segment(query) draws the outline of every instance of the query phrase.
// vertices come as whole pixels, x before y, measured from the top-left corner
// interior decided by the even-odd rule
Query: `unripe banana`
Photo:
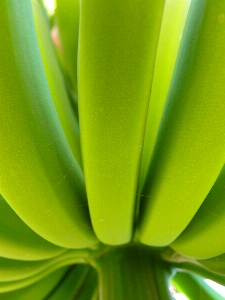
[[[47,297],[52,294],[55,288],[60,282],[64,276],[66,276],[70,268],[66,267],[64,267],[45,277],[40,279],[40,280],[35,283],[20,289],[11,291],[9,292],[1,293],[0,298],[2,300],[13,300],[11,299],[20,300],[39,300],[48,299]]]
[[[80,167],[82,165],[81,161],[80,142],[79,124],[77,118],[73,111],[69,98],[67,94],[65,83],[57,58],[55,50],[50,37],[49,25],[45,16],[43,10],[37,0],[32,0],[32,6],[34,18],[38,40],[39,45],[45,72],[50,90],[58,115],[65,134],[70,147]]]
[[[49,269],[54,270],[62,266],[68,265],[70,262],[71,264],[78,263],[84,263],[88,259],[89,255],[88,250],[68,250],[54,258],[37,261],[25,261],[5,258],[1,257],[0,260],[0,282],[19,280],[27,278],[38,274]]]
[[[131,241],[140,160],[153,72],[161,18],[164,4],[164,0],[156,1],[140,0],[98,0],[96,1],[81,1],[81,13],[79,37],[79,53],[78,77],[79,111],[82,154],[89,206],[93,226],[96,234],[102,242],[114,245],[126,243]]]
[[[52,260],[47,261],[45,266],[41,268],[42,269],[37,272],[35,272],[32,276],[28,276],[24,278],[8,281],[1,281],[0,284],[0,294],[8,291],[12,291],[18,289],[31,285],[59,269],[63,268],[63,267],[77,263],[83,263],[85,262],[84,258],[81,258],[79,254],[77,256],[76,250],[71,250],[54,259],[54,264]]]
[[[173,285],[177,288],[179,292],[183,293],[191,300],[199,299],[210,300],[223,300],[224,298],[206,283],[203,278],[197,275],[189,273],[181,272],[177,272],[173,279],[172,280]]]
[[[79,21],[79,17],[80,9],[79,0],[63,0],[65,1],[56,0],[56,21],[59,32],[59,35],[62,49],[61,50],[62,54],[61,55],[62,64],[66,74],[68,75],[68,79],[70,83],[73,87],[74,92],[77,94],[77,59],[78,43]]]
[[[189,223],[205,198],[216,179],[225,161],[225,100],[225,74],[224,70],[225,52],[225,24],[224,20],[225,2],[220,0],[213,1],[207,0],[199,1],[193,0],[190,7],[169,92],[150,168],[145,186],[142,193],[142,197],[139,232],[141,243],[153,246],[166,246],[176,239]]]
[[[225,190],[224,186],[225,182],[225,165],[221,171],[217,179],[209,193],[194,217],[186,229],[182,233],[171,245],[171,247],[180,253],[187,256],[196,258],[201,259],[208,258],[219,255],[225,252],[224,230],[225,222],[225,205],[224,201],[225,197]]]
[[[61,254],[67,250],[50,243],[38,235],[27,226],[16,214],[0,194],[0,210],[1,214],[0,223],[0,257],[23,260],[27,261],[34,260],[38,260],[47,259]],[[2,267],[1,262],[0,267]]]
[[[60,123],[48,86],[38,46],[30,1],[26,0],[19,2],[15,0],[2,0],[1,4],[0,17],[1,21],[0,34],[4,42],[0,46],[0,98],[1,123],[0,132],[1,138],[0,153],[0,183],[2,195],[19,216],[28,226],[45,239],[59,246],[71,248],[82,248],[90,246],[97,242],[92,230],[89,217],[83,175],[70,149]]]
[[[181,1],[179,0],[166,0],[161,28],[155,64],[151,95],[149,105],[147,121],[142,154],[139,184],[139,199],[142,195],[141,193],[144,186],[154,147],[160,122],[162,115],[164,106],[172,75],[180,43],[180,42],[190,3],[190,0]],[[172,35],[168,33],[172,31]]]
[[[225,254],[221,254],[221,255],[211,258],[207,259],[203,259],[199,260],[199,263],[208,269],[216,273],[218,273],[224,275],[225,275]]]

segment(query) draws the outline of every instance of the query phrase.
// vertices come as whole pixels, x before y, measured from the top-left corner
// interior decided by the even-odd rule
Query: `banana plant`
[[[224,299],[204,282],[205,277],[225,286],[225,241],[224,237],[225,215],[225,67],[225,0],[89,0],[56,0],[56,9],[53,16],[49,16],[42,0],[1,0],[0,7],[0,138],[0,300],[59,300],[63,299],[90,300],[165,300],[174,299],[169,287],[170,283],[192,300]]]

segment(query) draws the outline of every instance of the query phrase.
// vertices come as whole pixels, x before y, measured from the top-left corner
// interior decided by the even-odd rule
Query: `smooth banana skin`
[[[24,279],[34,275],[42,271],[47,267],[48,267],[49,263],[54,262],[54,259],[45,260],[37,261],[26,261],[16,260],[4,258],[0,257],[0,281],[2,282],[18,280]]]
[[[150,99],[143,148],[141,162],[140,177],[138,186],[139,192],[139,199],[142,195],[141,193],[144,186],[154,147],[160,122],[173,71],[179,47],[180,41],[187,15],[190,3],[190,0],[181,1],[179,0],[167,0],[165,4],[157,52],[155,63],[154,74]],[[172,35],[168,33],[172,31]]]
[[[50,92],[44,71],[36,36],[30,0],[19,2],[15,0],[3,0],[1,4],[0,16],[2,24],[0,34],[4,40],[0,47],[0,95],[1,99],[0,104],[1,118],[0,134],[1,138],[0,153],[0,183],[2,195],[19,216],[28,226],[45,239],[61,247],[74,248],[82,248],[90,246],[97,242],[91,227],[88,211],[83,175],[70,149],[60,123]]]
[[[79,255],[73,253],[77,251],[75,250],[70,250],[60,257],[60,256],[53,261],[47,261],[45,266],[39,269],[38,272],[34,272],[34,274],[30,276],[25,277],[25,278],[8,281],[1,281],[0,284],[0,293],[2,293],[7,292],[26,287],[42,279],[42,278],[47,276],[57,270],[62,268],[73,264],[78,263],[84,264],[86,262],[84,258]]]
[[[223,17],[225,9],[225,2],[220,0],[212,1],[205,0],[201,1],[193,0],[191,3],[172,79],[151,165],[145,186],[142,193],[142,198],[139,229],[140,241],[146,245],[157,246],[165,246],[174,241],[187,226],[202,203],[216,179],[224,163],[225,157],[224,147],[225,143],[225,90],[224,86],[225,74],[223,65],[225,49],[225,24]]]
[[[45,272],[51,270],[59,269],[58,268],[69,264],[80,263],[84,264],[87,259],[88,259],[90,254],[88,249],[80,249],[78,250],[68,250],[54,258],[38,261],[26,261],[16,260],[4,258],[0,257],[0,282],[13,281],[24,279],[38,274],[44,271]]]
[[[210,270],[216,273],[223,275],[225,275],[225,254],[222,254],[220,255],[212,258],[200,260],[198,262],[205,267]]]
[[[225,252],[224,230],[225,224],[225,187],[224,189],[225,181],[225,165],[221,171],[217,179],[209,193],[201,206],[192,220],[188,226],[176,240],[170,245],[173,249],[182,254],[187,256],[196,258],[201,259],[217,256]]]
[[[16,214],[0,194],[0,210],[1,214],[0,223],[0,260],[1,262],[1,257],[28,261],[33,260],[41,260],[50,258],[61,254],[67,250],[57,246],[47,241],[38,235],[27,226]],[[0,269],[2,266],[0,261],[0,263]]]
[[[114,245],[126,243],[131,240],[140,160],[153,72],[155,58],[162,14],[165,1],[129,0],[95,1],[81,1],[81,13],[79,37],[78,66],[79,115],[81,135],[81,144],[86,186],[92,223],[97,237],[104,243]]]
[[[63,75],[61,71],[57,57],[50,35],[50,31],[48,22],[44,13],[43,9],[40,4],[36,0],[32,0],[32,7],[38,40],[40,50],[45,72],[50,90],[58,115],[65,134],[70,147],[76,159],[80,166],[82,166],[81,158],[80,145],[80,140],[79,125],[78,120],[74,112],[67,93],[65,82]]]
[[[65,1],[56,0],[56,24],[59,31],[59,35],[61,43],[61,55],[60,55],[63,68],[74,91],[77,95],[77,61],[78,43],[79,23],[79,19],[80,7],[79,0],[63,0]]]
[[[222,296],[209,286],[204,280],[204,278],[194,274],[182,272],[177,272],[175,276],[172,279],[172,283],[178,290],[178,291],[183,293],[191,300],[203,299],[206,300],[221,300],[225,298]]]
[[[34,300],[38,300],[49,299],[47,298],[54,288],[60,283],[62,279],[68,272],[70,268],[71,267],[64,267],[47,276],[42,278],[38,281],[26,287],[13,291],[2,293],[0,295],[0,299],[3,300]],[[67,299],[65,298],[61,298],[61,299]]]

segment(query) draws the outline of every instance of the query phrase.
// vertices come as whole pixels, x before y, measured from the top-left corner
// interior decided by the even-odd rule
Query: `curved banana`
[[[27,226],[16,214],[0,194],[0,210],[1,214],[0,221],[0,273],[4,264],[2,266],[2,259],[4,262],[4,258],[8,258],[28,261],[35,260],[41,260],[50,258],[61,254],[67,250],[57,246],[48,242],[38,235]],[[7,266],[9,260],[5,259]],[[6,277],[6,275],[3,276]]]
[[[81,263],[83,264],[89,257],[89,251],[86,249],[81,249],[77,250],[68,250],[54,258],[37,261],[26,261],[11,259],[4,258],[0,257],[0,282],[20,280],[30,277],[47,270],[53,270],[62,266],[70,264]]]
[[[38,261],[26,261],[16,260],[5,258],[0,257],[0,282],[12,281],[24,279],[34,275],[40,272],[47,267],[49,263],[53,261],[54,263],[54,259],[49,259]]]
[[[79,5],[79,0],[63,0],[65,1],[56,0],[56,10],[55,14],[57,27],[59,31],[59,35],[61,43],[61,56],[60,56],[65,73],[67,73],[69,82],[73,87],[74,92],[77,94],[77,61],[78,43],[79,21],[79,16],[80,10]]]
[[[0,299],[3,300],[35,300],[39,300],[48,299],[49,293],[50,295],[53,289],[60,283],[63,277],[67,275],[67,274],[70,269],[70,267],[64,267],[45,277],[36,282],[35,283],[23,288],[3,293],[0,294]]]
[[[81,135],[81,144],[84,169],[91,218],[95,233],[102,242],[113,245],[126,243],[131,240],[134,214],[138,174],[149,99],[158,38],[164,4],[164,0],[157,1],[103,0],[95,1],[81,1],[81,15],[79,37],[78,67],[79,115]]]
[[[219,274],[225,275],[225,254],[221,254],[221,255],[211,258],[207,259],[204,259],[198,260],[199,263],[208,269],[216,273],[220,273]]]
[[[221,171],[217,179],[209,193],[203,203],[190,223],[186,229],[182,233],[170,246],[178,252],[190,257],[193,257],[199,259],[203,259],[208,258],[222,254],[225,252],[224,230],[225,222],[225,205],[224,201],[225,197],[225,165]]]
[[[78,120],[76,116],[73,112],[69,98],[67,94],[65,83],[58,61],[55,50],[50,37],[50,32],[46,17],[43,10],[37,0],[32,0],[32,6],[38,41],[42,58],[43,63],[50,90],[60,121],[69,144],[72,151],[76,159],[80,166],[82,166],[81,158],[80,145],[80,140],[79,125]]]
[[[19,2],[15,0],[2,0],[1,5],[0,17],[2,25],[0,29],[0,34],[4,40],[0,47],[0,98],[1,123],[0,132],[1,138],[0,153],[0,183],[2,195],[19,216],[28,226],[45,239],[57,245],[68,248],[82,248],[90,246],[98,242],[92,230],[89,217],[83,175],[69,147],[54,106],[44,71],[36,36],[30,0]]]
[[[185,22],[190,3],[190,0],[181,1],[179,0],[167,0],[165,4],[158,46],[155,63],[154,74],[150,99],[145,133],[141,163],[140,176],[138,190],[139,188],[139,198],[141,198],[141,192],[144,186],[154,147],[160,122],[162,115],[164,106],[176,59]],[[172,32],[172,34],[168,34],[168,32]]]
[[[200,277],[200,276],[189,273],[181,272],[177,272],[173,279],[172,277],[172,282],[177,289],[181,292],[185,294],[190,300],[200,299],[209,300],[221,300],[225,298],[222,296],[209,286],[204,280],[204,278]]]
[[[25,287],[31,285],[59,269],[76,263],[85,263],[85,259],[82,257],[81,259],[80,253],[78,254],[77,255],[76,250],[71,250],[62,255],[57,257],[56,259],[47,261],[45,266],[44,266],[35,272],[33,272],[33,275],[24,277],[24,278],[8,281],[1,281],[0,284],[0,294],[6,292],[11,291]]]
[[[223,63],[225,59],[225,24],[223,16],[225,9],[225,2],[218,0],[214,1],[206,0],[200,1],[192,0],[187,18],[168,96],[158,135],[151,165],[145,186],[142,192],[142,198],[139,229],[140,241],[146,245],[157,246],[166,246],[176,239],[189,223],[205,198],[216,179],[225,161],[225,154],[224,150],[225,142],[225,90],[224,86],[225,78]]]

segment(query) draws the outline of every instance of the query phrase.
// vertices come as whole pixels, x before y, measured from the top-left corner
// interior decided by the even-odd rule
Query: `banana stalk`
[[[137,299],[162,300],[172,300],[172,297],[168,290],[168,286],[170,277],[170,271],[166,263],[154,261],[151,257],[151,252],[147,247],[141,246],[137,247],[131,244],[130,245],[118,247],[113,247],[104,252],[91,261],[92,265],[97,271],[99,275],[99,295],[100,299],[115,300],[113,299],[121,300],[126,299],[133,300]]]
[[[58,287],[55,287],[48,296],[48,300],[52,300],[71,299],[79,299],[81,293],[82,295],[82,290],[90,276],[90,273],[94,270],[91,270],[90,266],[84,265],[75,265],[75,266],[69,274],[69,276],[63,277]],[[90,299],[90,297],[88,298],[83,297],[83,299]]]

